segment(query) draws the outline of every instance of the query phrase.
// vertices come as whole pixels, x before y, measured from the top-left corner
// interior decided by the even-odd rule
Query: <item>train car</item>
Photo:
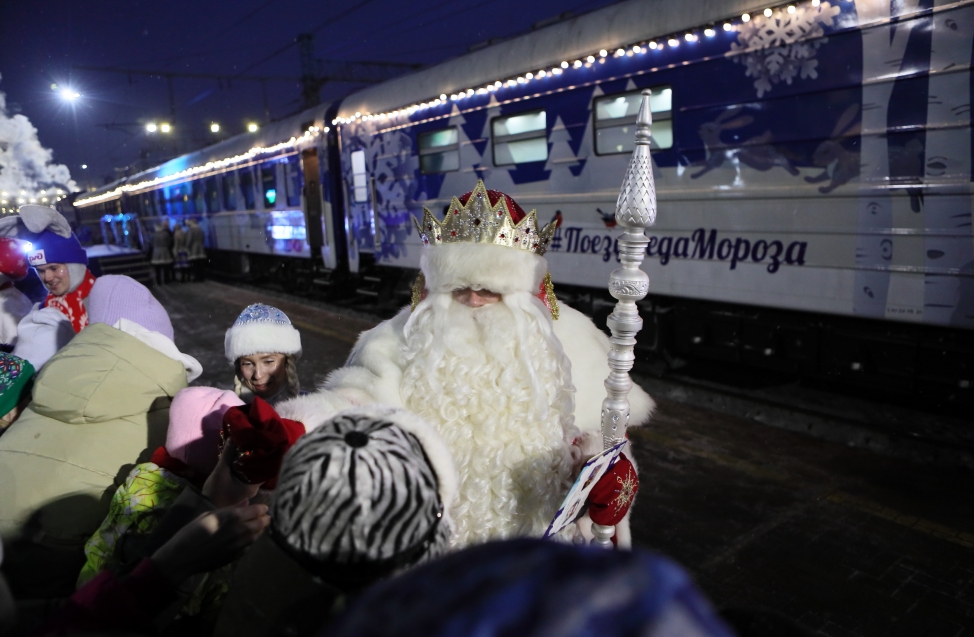
[[[159,223],[172,227],[194,218],[203,227],[211,265],[235,274],[260,274],[299,262],[317,262],[327,270],[338,267],[345,246],[340,209],[337,226],[333,210],[328,148],[330,104],[325,104],[262,127],[259,131],[239,135],[79,196],[73,201],[78,222],[97,243],[144,245],[148,242],[138,240],[137,232],[151,233]]]
[[[633,144],[634,122],[642,90],[651,90],[654,164],[659,210],[644,266],[652,280],[644,309],[649,323],[642,338],[670,357],[693,356],[927,393],[944,400],[970,400],[974,369],[974,296],[970,106],[974,3],[931,0],[903,4],[877,0],[811,0],[771,6],[747,1],[675,3],[662,0],[631,0],[485,47],[431,68],[360,91],[342,101],[333,124],[338,127],[350,268],[417,269],[422,248],[411,219],[426,207],[441,215],[451,197],[471,190],[478,178],[559,225],[547,256],[556,285],[580,298],[579,290],[604,305],[606,281],[618,262],[614,206]]]

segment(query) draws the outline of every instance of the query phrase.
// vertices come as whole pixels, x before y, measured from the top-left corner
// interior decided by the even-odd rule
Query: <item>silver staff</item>
[[[616,206],[617,225],[625,230],[619,241],[619,253],[621,267],[611,273],[608,287],[610,294],[619,301],[606,322],[612,334],[610,339],[611,347],[608,357],[610,372],[605,384],[607,395],[602,404],[601,423],[604,448],[607,449],[624,440],[630,414],[630,405],[627,397],[632,385],[628,372],[633,367],[636,336],[643,324],[636,303],[647,295],[649,287],[649,276],[639,268],[644,259],[648,242],[643,230],[654,224],[656,215],[656,196],[650,152],[651,128],[650,89],[642,91],[642,99],[636,122],[635,146]],[[611,548],[615,527],[592,523],[593,544]]]

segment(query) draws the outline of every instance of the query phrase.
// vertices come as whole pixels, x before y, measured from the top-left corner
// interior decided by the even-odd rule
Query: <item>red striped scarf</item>
[[[84,280],[75,290],[62,296],[56,296],[49,294],[45,300],[44,307],[53,307],[58,310],[69,319],[75,332],[79,333],[89,322],[88,313],[82,301],[87,298],[95,282],[95,277],[86,269]]]

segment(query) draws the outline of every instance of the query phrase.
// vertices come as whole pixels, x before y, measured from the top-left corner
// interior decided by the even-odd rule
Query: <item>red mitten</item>
[[[239,479],[248,484],[264,483],[264,488],[273,489],[276,485],[277,477],[284,455],[299,437],[305,433],[305,426],[299,422],[281,418],[269,403],[256,396],[250,406],[246,405],[231,407],[224,415],[221,435],[224,441],[231,440],[237,448],[239,455],[232,465],[234,472]]]
[[[18,281],[26,277],[28,270],[28,265],[24,248],[23,243],[17,240],[6,237],[0,237],[0,274],[7,276],[11,280]]]
[[[589,494],[589,515],[593,522],[605,526],[615,525],[622,520],[630,508],[639,487],[638,477],[632,464],[624,454],[620,454],[619,459],[599,480]]]

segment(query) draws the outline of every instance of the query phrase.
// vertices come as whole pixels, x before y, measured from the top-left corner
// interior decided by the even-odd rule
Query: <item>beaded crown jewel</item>
[[[553,222],[540,229],[535,209],[525,214],[519,207],[512,209],[509,202],[517,206],[510,197],[498,191],[488,191],[480,179],[465,201],[454,196],[442,223],[425,207],[422,224],[413,219],[424,245],[440,245],[448,243],[469,243],[490,244],[523,250],[543,256],[551,242],[557,223]],[[496,198],[496,203],[491,204],[491,198]]]

